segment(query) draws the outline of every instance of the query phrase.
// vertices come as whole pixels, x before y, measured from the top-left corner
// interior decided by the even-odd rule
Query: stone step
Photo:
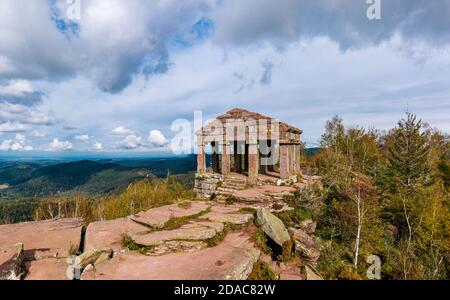
[[[245,186],[235,185],[225,184],[223,185],[222,186],[222,187],[232,189],[238,190],[242,190],[245,189]]]
[[[231,193],[231,194],[237,191],[236,189],[224,188],[225,187],[221,187],[217,188],[216,192],[222,192]]]
[[[236,179],[226,178],[225,177],[224,182],[235,183],[240,184],[244,184],[244,185],[246,184],[246,180],[244,179]]]

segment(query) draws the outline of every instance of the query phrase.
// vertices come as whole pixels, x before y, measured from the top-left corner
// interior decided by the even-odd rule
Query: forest
[[[343,120],[337,116],[326,123],[325,132],[321,139],[321,150],[312,156],[305,159],[304,163],[308,172],[319,173],[323,178],[321,184],[296,196],[296,201],[307,206],[313,213],[318,222],[318,235],[324,243],[319,268],[322,275],[329,279],[366,279],[367,259],[374,254],[382,260],[382,279],[449,279],[450,269],[450,147],[449,136],[432,127],[408,112],[395,128],[385,132],[357,127],[346,128],[343,124]]]

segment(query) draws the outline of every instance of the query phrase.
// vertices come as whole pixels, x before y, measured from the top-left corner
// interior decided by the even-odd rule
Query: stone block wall
[[[197,173],[195,178],[194,191],[197,195],[198,197],[203,198],[210,198],[216,191],[216,190],[220,182],[221,184],[224,180],[224,176],[223,176],[219,174],[201,173]]]

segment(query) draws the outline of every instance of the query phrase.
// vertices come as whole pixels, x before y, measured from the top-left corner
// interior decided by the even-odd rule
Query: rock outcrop
[[[308,266],[305,266],[306,280],[313,280],[317,281],[318,280],[322,280],[324,279],[320,276]]]
[[[101,265],[94,270],[90,270],[83,273],[82,279],[89,280],[95,279],[98,280],[152,280],[154,279],[163,280],[239,280],[246,279],[251,272],[254,264],[259,259],[259,251],[254,246],[251,240],[253,232],[249,229],[240,231],[229,233],[220,244],[214,247],[203,249],[199,251],[183,253],[174,253],[161,256],[146,256],[135,252],[121,253],[117,255],[111,260]]]
[[[58,219],[54,220],[35,222],[28,222],[16,224],[0,226],[0,245],[5,246],[11,246],[20,243],[24,243],[24,252],[26,260],[34,260],[48,258],[64,258],[71,255],[70,251],[75,249],[77,252],[80,244],[82,229],[82,220],[78,219]]]
[[[289,228],[289,230],[293,236],[295,241],[295,250],[298,255],[306,259],[308,263],[309,263],[313,266],[315,266],[320,257],[320,252],[313,238],[306,233],[306,232],[301,229]]]
[[[114,220],[90,223],[83,231],[82,221],[77,219],[62,219],[0,226],[0,279],[25,279],[30,280],[115,279],[126,280],[130,279],[213,280],[238,280],[247,279],[252,272],[257,272],[264,261],[274,271],[279,279],[286,280],[320,279],[314,269],[320,254],[313,237],[309,236],[316,230],[316,223],[311,220],[306,220],[288,230],[280,219],[270,211],[284,208],[282,198],[295,190],[291,187],[261,186],[246,191],[253,197],[266,196],[259,204],[251,200],[231,204],[223,198],[216,201],[191,201],[155,208],[130,216]],[[273,261],[270,255],[260,256],[260,251],[255,242],[256,228],[252,222],[256,215],[256,223],[273,242],[281,247],[283,253],[289,252],[289,262]],[[292,242],[295,242],[296,257],[292,257]],[[24,243],[18,251],[16,243]],[[306,262],[308,269],[303,268]]]
[[[48,221],[30,222],[0,226],[0,245],[10,247],[19,243],[23,243],[23,258],[26,271],[26,279],[32,279],[61,280],[68,279],[66,275],[68,257],[78,252],[81,241],[83,225],[81,219],[57,219]]]
[[[5,247],[0,248],[0,280],[21,280],[25,274],[24,255],[24,245],[20,243],[13,246]]]
[[[290,241],[291,238],[289,234],[282,221],[273,214],[266,208],[261,208],[257,210],[257,215],[256,224],[261,227],[262,230],[276,243],[281,247],[287,242]]]
[[[303,220],[297,227],[297,228],[302,230],[303,231],[307,234],[311,234],[315,233],[317,225],[317,222],[316,222],[312,220]]]
[[[75,259],[75,265],[81,269],[81,270],[85,269],[88,265],[97,266],[104,262],[105,262],[111,258],[113,254],[113,250],[109,248],[103,248],[103,249],[87,251],[82,254]]]

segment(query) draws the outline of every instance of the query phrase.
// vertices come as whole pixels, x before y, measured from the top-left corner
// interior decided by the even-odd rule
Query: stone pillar
[[[249,168],[249,144],[245,144],[244,146],[243,163],[243,170],[247,172],[248,172]]]
[[[226,175],[230,174],[230,157],[229,153],[228,144],[223,144],[222,147],[222,162],[221,169],[222,175]]]
[[[296,160],[295,151],[295,145],[289,145],[289,162],[290,168],[289,166],[290,174],[290,175],[294,175],[295,171],[295,164]]]
[[[275,143],[272,152],[273,150],[273,154],[275,161],[274,160],[275,164],[272,166],[271,166],[270,170],[275,172],[279,172],[280,166],[280,147],[279,143]]]
[[[219,162],[219,145],[217,142],[213,142],[211,143],[213,152],[212,157],[212,168],[215,173],[217,173],[220,171]]]
[[[263,174],[267,174],[269,171],[269,164],[268,166],[269,161],[271,146],[271,141],[262,141],[260,144],[260,161],[261,173]]]
[[[197,171],[198,173],[202,173],[206,172],[206,160],[204,146],[205,145],[201,144],[196,147],[198,147],[197,158]]]
[[[253,185],[257,184],[258,175],[259,171],[259,155],[258,144],[251,144],[249,145],[248,158],[248,183]]]
[[[282,145],[281,143],[279,152],[280,154],[280,175],[281,179],[289,179],[290,175],[290,171],[289,166],[290,168],[289,157],[289,145],[283,144]]]
[[[300,161],[301,149],[300,145],[296,144],[298,145],[294,145],[294,153],[295,157],[294,168],[294,173],[296,174],[300,174]]]
[[[234,171],[237,173],[241,172],[241,154],[238,153],[242,151],[237,150],[242,146],[241,145],[241,143],[237,141],[235,141],[234,144]]]

